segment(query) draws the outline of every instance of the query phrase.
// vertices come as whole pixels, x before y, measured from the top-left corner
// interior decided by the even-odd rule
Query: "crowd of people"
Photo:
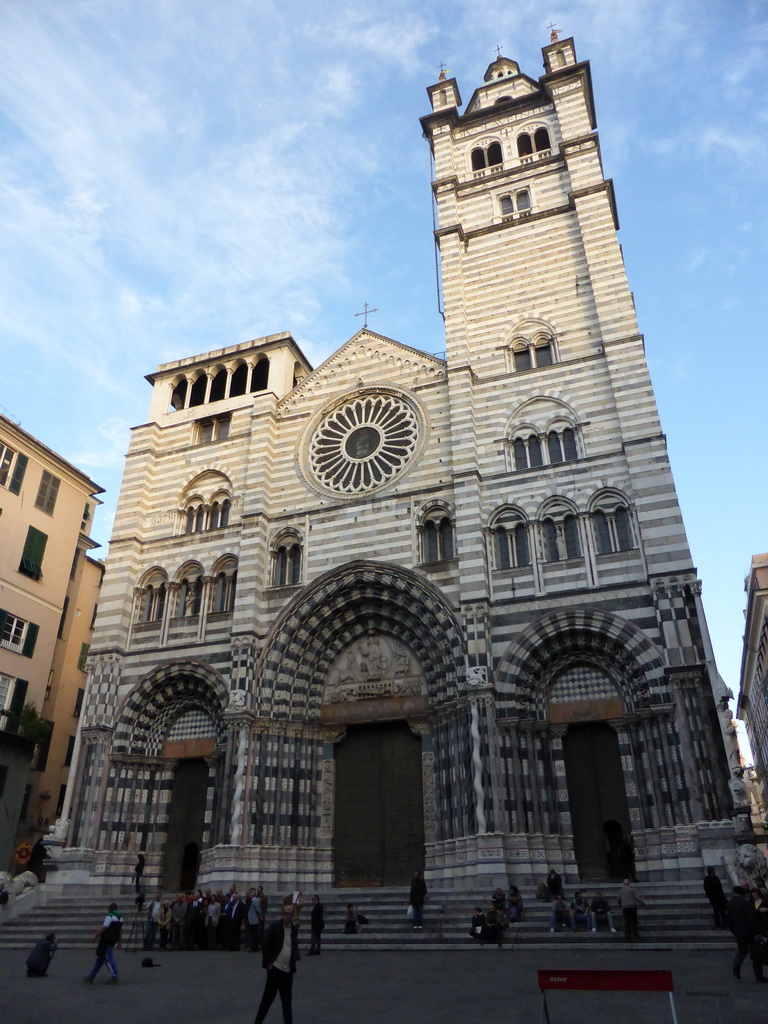
[[[220,889],[177,894],[173,902],[158,891],[152,900],[136,897],[137,915],[141,916],[143,949],[151,952],[158,942],[160,950],[261,950],[264,960],[269,901],[261,885],[251,888],[243,898],[233,883],[226,894]],[[735,885],[731,899],[727,898],[715,867],[707,868],[703,888],[713,910],[714,928],[731,930],[738,946],[732,967],[734,977],[740,980],[742,963],[750,956],[756,982],[765,983],[763,968],[768,962],[768,890],[764,878],[756,878],[750,889]],[[569,928],[573,933],[581,923],[589,933],[597,932],[602,921],[612,935],[617,932],[608,899],[598,889],[590,901],[581,889],[567,902],[560,875],[553,869],[536,889],[536,897],[550,903],[549,932]],[[518,886],[512,885],[506,893],[500,886],[491,894],[487,908],[475,906],[468,932],[475,942],[501,945],[506,927],[524,921],[524,902]],[[114,982],[118,980],[113,948],[120,948],[123,919],[113,902],[95,937],[98,941],[96,963],[85,981],[92,981],[105,963]],[[297,940],[303,894],[297,890],[281,899],[284,924],[290,923],[290,930],[285,932],[285,957],[293,974],[298,953]],[[638,938],[638,909],[645,904],[629,878],[625,878],[616,900],[624,918],[624,938],[629,941]],[[57,947],[55,934],[49,933],[31,952],[26,963],[28,976],[44,976]],[[421,929],[427,889],[421,874],[416,871],[409,893],[409,913],[415,929]],[[309,956],[320,955],[322,932],[325,926],[322,903],[316,894],[311,903]],[[347,905],[344,933],[360,933],[361,925],[368,922],[352,903]],[[289,923],[284,908],[291,907]],[[270,989],[265,995],[276,996]]]
[[[225,894],[221,889],[177,894],[173,900],[163,897],[162,892],[157,892],[152,900],[142,904],[143,921],[143,947],[145,951],[153,950],[157,941],[160,950],[219,950],[238,951],[242,949],[255,952],[261,949],[269,907],[269,900],[261,885],[250,888],[244,895],[238,892],[233,883]],[[304,895],[297,890],[280,902],[290,902],[296,907],[297,923]],[[319,902],[318,897],[313,897],[313,922],[317,922],[321,932],[322,906],[318,914],[314,909]]]

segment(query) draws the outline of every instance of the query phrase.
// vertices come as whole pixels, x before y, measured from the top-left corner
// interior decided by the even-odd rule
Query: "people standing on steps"
[[[421,875],[421,871],[415,871],[410,888],[409,901],[410,905],[413,909],[413,930],[423,930],[423,910],[427,893],[427,887]]]
[[[139,853],[137,857],[137,861],[133,871],[135,891],[138,895],[141,891],[141,882],[145,865],[145,856],[143,853]]]
[[[638,921],[638,909],[646,905],[644,901],[632,886],[629,878],[625,878],[618,897],[618,903],[622,910],[624,921],[624,936],[626,942],[639,938]]]
[[[727,928],[727,899],[724,893],[721,881],[714,866],[706,868],[706,873],[703,884],[704,891],[712,907],[714,918],[714,928],[719,929]]]
[[[312,896],[312,905],[310,921],[311,934],[310,941],[309,956],[317,955],[321,955],[321,942],[322,932],[325,926],[324,919],[323,906],[318,895]]]

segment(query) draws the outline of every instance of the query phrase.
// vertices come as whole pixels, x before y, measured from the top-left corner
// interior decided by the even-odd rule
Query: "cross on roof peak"
[[[369,308],[369,304],[365,301],[363,311],[354,314],[355,317],[364,316],[364,321],[363,328],[367,328],[367,319],[368,315],[379,311],[377,308]]]

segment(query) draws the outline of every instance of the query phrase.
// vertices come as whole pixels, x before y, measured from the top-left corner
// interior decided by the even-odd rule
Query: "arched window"
[[[549,465],[555,465],[578,460],[579,453],[575,427],[560,427],[548,431],[546,435],[533,433],[530,429],[526,432],[524,427],[518,427],[516,433],[510,440],[514,465],[516,471]],[[516,369],[520,368],[516,359]]]
[[[552,519],[546,518],[542,524],[542,536],[544,552],[544,559],[549,562],[560,560],[560,550],[558,544],[558,532],[556,524]]]
[[[485,151],[479,147],[471,151],[471,166],[473,171],[481,170],[486,167],[486,158]]]
[[[269,377],[269,359],[263,356],[255,365],[252,372],[250,392],[254,392],[263,391],[267,389]]]
[[[527,522],[520,513],[510,510],[503,513],[496,518],[493,530],[495,565],[496,569],[506,569],[527,566],[531,564],[529,539]]]
[[[576,460],[578,456],[574,432],[570,427],[560,430],[553,430],[549,432],[547,439],[548,452],[550,465]]]
[[[220,401],[226,397],[226,388],[228,375],[226,369],[221,369],[214,378],[211,384],[209,399],[210,402]]]
[[[517,193],[516,198],[516,205],[518,212],[523,212],[531,209],[531,200],[529,191],[526,189]]]
[[[549,562],[582,557],[577,516],[565,509],[552,509],[541,522],[541,533],[544,556],[545,561]]]
[[[538,334],[533,339],[518,336],[512,343],[512,357],[515,371],[521,371],[548,366],[553,364],[555,360],[555,352],[552,338],[548,335]]]
[[[273,572],[273,586],[279,586],[295,585],[301,582],[302,564],[302,547],[298,537],[291,535],[280,541],[274,551]]]
[[[501,215],[504,217],[512,216],[514,213],[514,205],[513,200],[508,194],[500,198]]]
[[[167,588],[165,578],[157,571],[151,578],[145,589],[142,605],[139,611],[139,619],[145,623],[158,622],[162,620],[165,605]]]
[[[186,378],[177,383],[172,392],[170,405],[172,411],[177,411],[184,408],[187,392],[188,384]]]
[[[518,156],[521,157],[531,155],[533,151],[532,141],[530,135],[526,133],[522,133],[517,138],[517,146]]]
[[[212,529],[222,528],[228,525],[231,503],[228,498],[221,501],[214,501],[211,507],[209,519],[209,528]]]
[[[609,554],[621,551],[628,551],[635,547],[631,517],[626,506],[620,503],[618,499],[607,496],[597,502],[592,514],[593,531],[598,554]]]
[[[550,149],[551,147],[549,134],[546,128],[538,128],[534,135],[534,147],[537,152]]]
[[[206,373],[200,373],[192,385],[189,406],[193,407],[201,405],[205,402],[207,383],[208,379]]]
[[[534,346],[536,367],[540,367],[552,365],[554,361],[553,356],[552,344],[550,339],[537,339]]]
[[[489,145],[487,152],[487,162],[489,167],[501,165],[503,162],[502,149],[500,143],[494,142]]]
[[[226,563],[222,569],[215,576],[213,590],[212,606],[211,611],[216,614],[221,613],[227,613],[233,611],[237,577],[236,563],[232,561]]]
[[[515,349],[513,354],[515,370],[519,372],[529,370],[533,367],[531,352],[527,346]]]
[[[187,508],[186,515],[186,519],[185,530],[186,534],[191,534],[203,532],[206,528],[206,512],[203,503],[194,503]]]
[[[519,470],[542,466],[543,462],[540,439],[536,434],[531,434],[526,437],[519,437],[514,439],[513,445],[515,464],[515,468]]]
[[[437,508],[427,513],[422,523],[422,562],[431,563],[445,561],[453,558],[455,554],[454,533],[454,524],[448,511],[442,508]]]
[[[566,558],[576,558],[581,557],[581,546],[579,537],[577,516],[571,515],[566,515],[563,520],[563,534],[565,545],[565,552]]]
[[[176,618],[194,618],[199,616],[201,607],[203,586],[202,578],[199,573],[190,574],[181,579],[176,610]]]
[[[236,368],[231,377],[229,396],[234,397],[244,395],[246,391],[248,379],[248,366],[242,362]]]

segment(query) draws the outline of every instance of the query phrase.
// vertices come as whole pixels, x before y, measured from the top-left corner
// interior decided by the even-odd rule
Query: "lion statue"
[[[733,863],[733,873],[736,877],[737,883],[743,886],[751,886],[757,876],[765,878],[768,874],[768,861],[760,849],[754,844],[745,843],[740,845],[735,852]]]

